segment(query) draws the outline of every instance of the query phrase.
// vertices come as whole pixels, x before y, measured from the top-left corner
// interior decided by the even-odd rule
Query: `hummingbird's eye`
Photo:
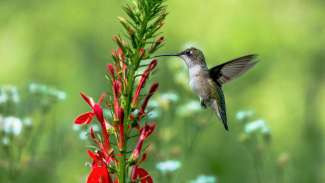
[[[190,50],[188,50],[184,53],[186,53],[186,55],[190,56],[194,53]]]

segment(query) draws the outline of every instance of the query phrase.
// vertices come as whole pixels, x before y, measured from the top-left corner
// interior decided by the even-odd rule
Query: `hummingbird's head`
[[[188,66],[190,66],[200,64],[200,65],[205,64],[205,60],[204,55],[202,51],[194,47],[191,47],[179,53],[179,57],[183,59]]]
[[[183,59],[189,68],[190,67],[194,65],[206,65],[204,55],[202,51],[194,47],[191,47],[179,53],[175,54],[169,54],[159,55],[155,57],[168,56],[177,56]]]

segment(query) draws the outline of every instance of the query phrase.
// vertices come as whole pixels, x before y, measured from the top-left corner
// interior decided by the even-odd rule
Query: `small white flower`
[[[92,127],[94,132],[99,132],[100,131],[100,127],[96,124],[92,124],[91,127]]]
[[[214,176],[201,175],[199,176],[194,180],[190,181],[190,183],[217,183],[217,178]]]
[[[15,103],[19,103],[20,102],[20,98],[18,94],[19,93],[13,93],[12,96],[12,101]]]
[[[194,101],[191,101],[185,104],[179,108],[178,109],[178,113],[182,116],[187,116],[194,112],[196,112],[200,110],[201,109],[201,105],[200,102],[196,101],[192,100]]]
[[[79,135],[79,138],[82,140],[87,140],[88,136],[88,135],[87,131],[81,131]]]
[[[0,131],[2,131],[4,123],[3,119],[5,118],[1,116],[3,115],[0,115]]]
[[[79,131],[81,129],[80,125],[74,124],[72,126],[73,131]]]
[[[148,104],[148,107],[151,108],[155,108],[159,107],[159,102],[156,100],[150,100]]]
[[[3,137],[2,140],[2,144],[5,145],[9,145],[10,141],[8,137]]]
[[[57,91],[57,96],[58,100],[62,101],[66,99],[66,93],[62,91]]]
[[[253,111],[240,111],[236,113],[236,119],[238,120],[242,120],[246,118],[251,117],[253,115]]]
[[[0,92],[0,104],[6,103],[8,101],[8,97],[6,93],[4,92]]]
[[[148,118],[151,119],[155,119],[159,117],[160,116],[160,112],[156,110],[152,111],[151,110],[148,114]]]
[[[252,122],[247,123],[244,128],[244,131],[248,134],[255,132],[259,130],[265,129],[266,127],[266,122],[264,120],[260,119]]]
[[[14,86],[10,88],[11,96],[11,98],[14,103],[19,103],[20,101],[20,99],[18,91],[16,87]]]
[[[160,162],[156,164],[156,168],[162,173],[164,174],[166,173],[173,172],[180,168],[181,166],[181,162],[176,160],[169,160],[161,162]]]
[[[38,84],[34,83],[30,83],[28,87],[30,93],[36,93],[38,88]]]
[[[18,118],[17,117],[9,116],[10,117],[5,117],[3,121],[4,125],[3,123],[3,129],[5,133],[10,134],[15,134],[13,135],[17,136],[21,133],[23,125],[22,126],[22,121]]]
[[[31,118],[27,117],[23,119],[23,123],[24,125],[29,127],[32,126],[32,122]]]
[[[168,92],[163,94],[160,96],[160,99],[169,101],[173,102],[177,102],[179,98],[179,97],[176,93],[172,92]]]

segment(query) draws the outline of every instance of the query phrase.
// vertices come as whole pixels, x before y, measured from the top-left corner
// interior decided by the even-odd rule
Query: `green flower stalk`
[[[108,73],[107,78],[111,81],[112,96],[101,95],[97,103],[90,97],[82,93],[81,96],[91,108],[91,111],[82,114],[75,119],[75,123],[81,125],[88,125],[95,116],[100,125],[101,129],[100,134],[96,134],[92,128],[90,128],[90,135],[91,139],[95,145],[97,149],[87,151],[93,161],[92,168],[87,180],[88,183],[99,183],[116,182],[120,183],[131,182],[149,183],[154,181],[146,170],[139,166],[146,158],[146,154],[144,146],[144,142],[153,132],[156,126],[154,122],[147,121],[147,113],[146,108],[150,99],[158,88],[158,83],[151,84],[148,92],[144,94],[143,89],[147,83],[148,78],[157,65],[157,61],[153,60],[148,64],[144,64],[143,60],[147,59],[163,45],[164,38],[159,35],[159,31],[167,14],[166,8],[163,4],[165,0],[133,0],[123,8],[128,18],[118,17],[118,19],[125,30],[126,34],[125,39],[119,35],[113,36],[113,41],[117,43],[118,48],[112,51],[112,55],[113,63],[107,65],[107,69]],[[104,110],[109,110],[113,114],[111,119],[104,116]],[[137,136],[138,138],[136,145],[129,142],[131,136]],[[146,66],[146,69],[139,75],[139,69]]]

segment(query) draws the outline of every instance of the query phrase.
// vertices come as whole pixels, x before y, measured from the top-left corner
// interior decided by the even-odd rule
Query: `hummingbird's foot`
[[[202,98],[201,100],[200,98],[200,103],[202,108],[206,109],[207,107],[207,106]]]

